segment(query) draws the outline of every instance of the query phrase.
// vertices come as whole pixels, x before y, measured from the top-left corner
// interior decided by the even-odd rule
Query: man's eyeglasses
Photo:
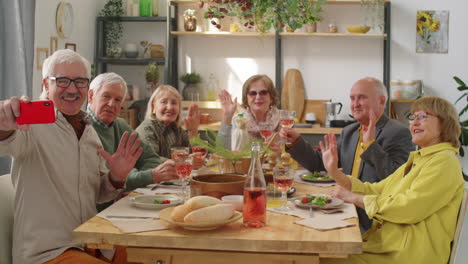
[[[54,80],[56,81],[56,85],[61,88],[68,88],[71,84],[73,81],[76,88],[88,88],[88,87],[90,80],[87,78],[79,78],[71,79],[67,77],[49,77],[50,80]]]
[[[414,115],[416,114],[410,114],[407,118],[411,124],[413,122],[416,120],[423,122],[427,120],[430,116],[433,116],[439,118],[436,115],[424,112],[421,112],[421,113]]]
[[[247,94],[252,97],[258,96],[256,95],[259,94],[261,96],[265,96],[269,94],[269,91],[267,90],[262,90],[257,92],[257,91],[252,90],[247,93]]]

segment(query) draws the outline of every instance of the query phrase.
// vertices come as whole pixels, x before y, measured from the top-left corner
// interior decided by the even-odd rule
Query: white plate
[[[174,195],[140,195],[138,196],[134,196],[130,197],[130,202],[135,206],[139,208],[159,210],[164,208],[169,207],[175,206],[182,203],[183,202],[182,198],[179,197]],[[154,200],[168,200],[171,202],[168,204],[156,204],[155,205]]]
[[[220,227],[229,223],[234,222],[242,218],[242,213],[235,211],[233,216],[230,218],[226,220],[219,221],[203,222],[191,223],[179,222],[173,221],[171,217],[170,218],[171,213],[174,208],[166,208],[166,209],[160,211],[160,219],[170,223],[171,224],[182,227],[185,229],[190,230],[212,230]]]
[[[304,196],[302,197],[297,198],[299,199],[294,200],[294,202],[297,207],[304,208],[308,209],[311,205],[313,207],[311,208],[330,209],[340,208],[344,203],[344,201],[338,198],[332,197],[330,197],[332,201],[329,203],[323,206],[311,204],[303,204],[301,201]],[[330,195],[320,194],[312,194],[312,196],[328,196]]]
[[[300,177],[303,181],[315,183],[332,183],[336,181],[333,178],[329,179],[321,179],[320,177],[318,178],[313,179],[305,178],[304,177],[313,173],[304,173],[300,175]],[[318,173],[324,176],[328,176],[328,173],[326,171],[322,171]]]

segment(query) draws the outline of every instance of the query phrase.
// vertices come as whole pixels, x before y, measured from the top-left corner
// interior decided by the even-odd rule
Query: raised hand
[[[231,95],[224,89],[222,89],[218,94],[219,100],[220,100],[223,111],[223,123],[225,124],[229,124],[230,126],[232,118],[237,108],[237,99],[236,97],[233,101]]]
[[[279,133],[280,137],[288,142],[293,143],[300,137],[300,133],[299,133],[295,130],[292,128],[290,128],[282,127]]]
[[[364,207],[363,196],[352,192],[351,191],[339,186],[338,186],[332,190],[332,196],[340,199],[347,203],[352,203],[356,205],[356,206],[364,209]]]
[[[332,177],[335,172],[338,171],[338,154],[336,142],[336,136],[333,134],[329,134],[324,136],[325,143],[324,145],[322,141],[319,143],[322,154],[322,158],[323,162],[325,168]]]
[[[184,120],[184,124],[186,128],[189,132],[189,135],[192,137],[197,135],[200,121],[200,113],[199,108],[197,104],[191,104],[188,109],[188,111],[187,115]]]
[[[369,123],[367,127],[365,126],[363,126],[363,142],[366,143],[370,141],[375,139],[375,134],[376,128],[375,126],[377,121],[377,117],[374,111],[370,109],[369,114]]]
[[[139,146],[141,140],[138,138],[136,133],[133,133],[129,138],[129,134],[126,130],[122,136],[119,143],[118,147],[115,153],[111,155],[111,154],[102,149],[97,150],[100,154],[106,161],[110,170],[112,179],[116,181],[124,181],[131,170],[133,169],[136,162],[144,150]]]
[[[21,99],[17,97],[12,97],[8,100],[0,101],[0,131],[11,131],[19,129],[26,130],[29,128],[29,125],[20,125],[16,123],[16,118],[20,116],[20,100],[28,104],[31,100],[26,96],[22,96]]]
[[[169,159],[157,167],[153,169],[152,168],[152,172],[153,182],[157,182],[166,181],[179,178],[176,172],[175,167],[175,163],[173,160]]]

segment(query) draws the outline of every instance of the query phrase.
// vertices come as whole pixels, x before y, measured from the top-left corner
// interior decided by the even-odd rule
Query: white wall
[[[50,48],[50,36],[58,37],[58,48],[61,49],[65,48],[65,43],[75,43],[77,46],[77,51],[92,63],[94,56],[95,24],[95,19],[99,10],[103,7],[104,0],[69,0],[68,2],[72,4],[74,15],[74,26],[72,34],[69,38],[59,38],[55,26],[55,17],[57,6],[61,0],[36,0],[35,35],[35,48],[39,47]],[[33,98],[38,98],[41,91],[41,85],[42,75],[41,71],[36,69],[36,59],[34,60],[33,81]]]

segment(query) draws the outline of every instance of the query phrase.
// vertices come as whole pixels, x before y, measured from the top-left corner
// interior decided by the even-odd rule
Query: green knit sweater
[[[133,190],[140,187],[144,187],[149,184],[153,184],[153,180],[151,170],[159,165],[163,162],[158,155],[145,143],[141,142],[139,146],[143,147],[143,152],[137,161],[133,170],[129,174],[127,178],[126,185],[126,190]],[[93,120],[93,126],[99,137],[103,146],[104,150],[111,154],[115,153],[122,135],[126,130],[130,133],[134,132],[132,128],[128,125],[124,119],[117,118],[110,127],[104,127]]]

